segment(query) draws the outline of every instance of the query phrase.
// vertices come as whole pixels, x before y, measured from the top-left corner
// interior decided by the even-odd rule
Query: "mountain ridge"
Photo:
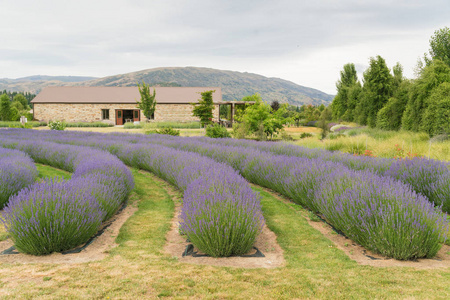
[[[288,103],[294,105],[310,104],[317,105],[323,104],[328,105],[332,100],[334,96],[313,88],[305,87],[284,79],[273,77],[266,77],[259,74],[201,67],[160,67],[98,78],[75,76],[55,76],[37,75],[14,79],[0,79],[0,90],[27,91],[37,93],[46,86],[134,86],[139,82],[144,82],[152,86],[216,86],[221,87],[224,101],[239,100],[246,96],[258,93],[262,96],[263,101],[269,103],[276,100],[282,103]],[[71,78],[92,78],[85,81],[70,82],[58,80]]]

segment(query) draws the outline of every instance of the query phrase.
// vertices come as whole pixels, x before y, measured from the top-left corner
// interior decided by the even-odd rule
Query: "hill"
[[[224,101],[240,100],[245,96],[258,92],[266,103],[276,100],[282,103],[289,103],[293,105],[312,104],[327,104],[331,103],[333,96],[312,88],[301,86],[289,81],[277,78],[269,78],[256,74],[244,72],[227,71],[208,68],[190,67],[184,67],[182,68],[173,67],[169,68],[157,68],[101,78],[81,83],[79,85],[98,86],[132,86],[139,82],[145,82],[154,86],[221,86]]]
[[[14,79],[0,79],[0,90],[19,91],[26,91],[34,93],[38,93],[43,87],[48,86],[80,85],[85,86],[134,86],[138,82],[145,82],[153,86],[221,86],[224,101],[240,100],[245,96],[258,92],[267,103],[277,100],[281,103],[288,103],[294,105],[311,104],[318,105],[331,103],[333,96],[312,88],[301,86],[289,81],[277,78],[269,78],[256,74],[244,72],[227,71],[208,68],[190,67],[169,67],[151,69],[100,78],[68,76],[46,76],[40,75]]]

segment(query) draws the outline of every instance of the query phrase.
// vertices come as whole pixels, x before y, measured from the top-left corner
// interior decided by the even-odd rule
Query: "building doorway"
[[[125,124],[123,123],[140,121],[140,110],[127,110],[117,109],[116,112],[116,125],[123,125]]]

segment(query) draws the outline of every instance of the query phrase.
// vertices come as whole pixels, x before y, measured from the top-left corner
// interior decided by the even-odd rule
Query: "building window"
[[[136,110],[134,112],[134,119],[139,119],[139,112],[140,111]]]
[[[109,120],[109,109],[102,109],[102,119],[105,120]]]

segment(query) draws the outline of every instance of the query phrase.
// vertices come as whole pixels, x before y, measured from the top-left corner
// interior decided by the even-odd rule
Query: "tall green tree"
[[[354,100],[355,92],[360,85],[358,81],[356,69],[354,63],[349,63],[344,65],[343,69],[340,73],[340,79],[336,82],[337,94],[333,100],[331,107],[333,116],[335,120],[342,119],[348,121],[352,121],[350,116],[356,105]]]
[[[30,107],[29,107],[27,98],[22,94],[18,94],[13,97],[13,103],[16,102],[20,103],[22,107],[23,110],[30,110]],[[20,110],[19,107],[18,109]]]
[[[450,82],[450,66],[435,58],[429,65],[425,66],[419,78],[411,86],[409,99],[402,117],[402,129],[414,131],[419,131],[425,125],[422,125],[423,121],[422,119],[426,108],[428,104],[427,100],[434,89],[444,82]]]
[[[214,107],[212,94],[216,91],[214,90],[208,90],[210,91],[201,92],[201,99],[198,100],[198,103],[193,103],[192,105],[194,106],[193,111],[193,116],[198,117],[200,120],[202,126],[205,126],[212,123],[213,115],[213,111]]]
[[[431,136],[432,136],[444,133],[450,133],[450,82],[442,82],[438,87],[434,88],[430,95],[427,99],[427,106],[424,111],[423,120],[421,126],[421,130],[425,131]]]
[[[438,59],[450,66],[450,28],[446,27],[435,31],[433,36],[430,39],[430,46],[429,53],[432,59],[429,59],[425,54],[425,61],[428,66],[431,62],[431,60]]]
[[[377,114],[376,127],[381,129],[388,130],[399,130],[401,126],[402,118],[404,112],[409,98],[409,93],[411,82],[405,79],[403,75],[403,68],[398,62],[393,68],[393,97],[389,98],[388,102],[379,110]]]
[[[332,117],[332,112],[330,107],[326,107],[321,113],[321,114],[317,123],[317,127],[322,129],[321,135],[321,139],[324,139],[327,135],[330,130],[329,131],[328,123],[331,121]]]
[[[156,92],[155,88],[152,95],[150,92],[150,86],[144,82],[141,84],[137,84],[140,94],[141,98],[140,101],[137,101],[137,107],[143,111],[144,115],[147,119],[151,119],[155,111],[156,107]]]
[[[11,111],[11,106],[10,97],[5,93],[0,96],[0,120],[3,121],[10,121]]]
[[[377,115],[379,110],[385,105],[393,94],[393,77],[383,58],[379,55],[375,58],[370,58],[370,66],[364,73],[364,83],[361,95],[360,108],[362,116],[360,116],[360,123],[365,125],[366,124],[373,128],[376,126]]]

